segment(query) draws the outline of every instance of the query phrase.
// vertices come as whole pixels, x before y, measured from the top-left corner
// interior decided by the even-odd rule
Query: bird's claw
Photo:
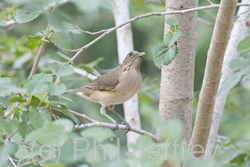
[[[131,128],[130,124],[126,123],[128,122],[123,121],[122,124],[123,125],[127,126],[126,127],[125,131],[126,135],[130,130],[131,132]]]
[[[117,123],[115,123],[115,127],[111,128],[112,131],[114,131],[118,130],[119,127]]]

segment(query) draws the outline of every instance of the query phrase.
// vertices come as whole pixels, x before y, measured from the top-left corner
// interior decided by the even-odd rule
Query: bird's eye
[[[132,52],[130,52],[129,55],[130,58],[132,56]]]

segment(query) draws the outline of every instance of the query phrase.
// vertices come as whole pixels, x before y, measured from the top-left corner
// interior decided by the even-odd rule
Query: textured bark
[[[127,24],[127,25],[117,30],[116,31],[118,46],[118,50],[119,60],[120,64],[128,53],[133,50],[133,43],[132,32],[130,24]],[[137,94],[128,101],[123,104],[125,117],[126,121],[133,127],[140,128],[140,118],[138,110],[138,98]],[[113,8],[113,12],[116,26],[121,24],[129,20],[129,0],[114,0],[113,3],[114,4]],[[131,143],[135,143],[136,139],[140,136],[138,134],[133,132],[129,132],[127,135],[127,142],[129,150],[130,151],[134,151],[133,148],[129,147],[130,142]]]
[[[178,40],[178,49],[179,51],[177,56],[170,65],[162,67],[161,76],[160,102],[159,106],[159,110],[162,120],[166,122],[171,119],[175,118],[181,120],[183,127],[183,137],[186,142],[189,142],[191,134],[191,118],[192,110],[193,94],[195,53],[196,45],[196,34],[197,16],[197,12],[192,12],[181,15],[176,15],[166,16],[166,18],[177,18],[180,22],[179,28],[181,31],[181,35]],[[166,11],[181,10],[196,7],[199,2],[196,0],[166,0]],[[165,35],[169,30],[169,26],[165,25]]]
[[[205,150],[209,135],[210,127],[211,127],[213,111],[215,102],[214,97],[216,95],[221,75],[222,64],[225,52],[230,35],[230,31],[237,3],[237,0],[222,0],[218,13],[211,42],[209,50],[208,50],[206,67],[202,86],[199,98],[197,113],[193,132],[190,144],[192,146],[199,145],[199,147],[194,147],[194,151],[200,152],[196,154],[199,157],[203,155],[203,150]]]
[[[223,62],[222,69],[222,73],[219,85],[219,90],[221,85],[227,77],[231,75],[234,72],[230,69],[229,65],[232,59],[234,59],[240,55],[237,51],[237,47],[240,41],[244,39],[246,37],[247,33],[248,27],[245,26],[245,22],[241,20],[243,20],[247,17],[247,13],[243,14],[242,13],[249,10],[247,6],[241,6],[239,9],[238,14],[242,14],[234,25],[227,48],[226,49],[225,56]],[[213,115],[212,124],[210,131],[207,147],[205,154],[205,157],[208,157],[210,153],[213,149],[218,133],[218,130],[221,118],[224,108],[228,94],[229,93],[225,93],[225,94],[220,96],[216,98],[215,103],[214,111]],[[242,3],[250,3],[250,0],[243,0]]]

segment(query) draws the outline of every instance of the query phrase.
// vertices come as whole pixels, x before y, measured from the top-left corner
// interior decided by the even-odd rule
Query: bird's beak
[[[145,52],[141,52],[138,56],[142,57],[143,56],[145,55]]]

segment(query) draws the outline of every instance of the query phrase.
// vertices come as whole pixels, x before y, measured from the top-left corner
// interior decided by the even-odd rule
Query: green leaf
[[[40,103],[40,99],[34,96],[32,96],[30,101],[29,104],[30,106],[37,107]]]
[[[230,89],[231,89],[239,83],[242,77],[242,75],[240,75],[240,72],[237,72],[233,74],[226,78],[222,84],[216,96],[217,97],[223,94],[228,93]]]
[[[23,122],[19,123],[18,127],[18,131],[20,135],[21,135],[24,140],[25,136],[31,132],[33,131],[31,130],[34,130],[32,126],[28,124],[26,123],[28,122]]]
[[[89,66],[84,64],[80,64],[79,67],[79,68],[84,70],[88,72],[89,73],[93,74],[97,76],[101,76],[99,72],[95,69]]]
[[[72,121],[64,118],[60,118],[62,119],[59,119],[53,122],[53,124],[58,125],[60,125],[64,127],[64,132],[72,132],[74,128],[74,125]]]
[[[66,84],[59,83],[61,84],[55,85],[54,83],[50,83],[48,89],[49,94],[52,95],[60,95],[64,93],[67,89],[65,85]]]
[[[10,98],[6,101],[9,103],[21,102],[20,103],[26,102],[23,98],[18,96],[15,96]]]
[[[241,53],[245,52],[249,52],[250,50],[250,46],[249,48],[250,44],[250,38],[246,38],[244,39],[239,43],[237,47],[237,51]]]
[[[17,127],[19,123],[17,120],[4,119],[0,118],[0,134],[8,136],[13,133],[13,132],[17,130]]]
[[[31,133],[26,136],[26,140],[34,140],[41,144],[48,144],[52,146],[58,146],[59,143],[61,145],[65,143],[67,139],[67,135],[64,131],[64,127],[61,125],[57,125],[53,123],[49,122],[47,123],[46,123],[40,128],[31,132]]]
[[[98,127],[94,127],[96,128],[86,129],[85,130],[81,132],[81,136],[85,137],[86,139],[86,137],[94,139],[96,139],[97,143],[99,143],[105,140],[116,136],[114,134],[110,129],[103,129]],[[94,132],[96,133],[93,133]]]
[[[177,19],[173,18],[169,18],[165,20],[166,24],[171,25],[179,25],[179,21]]]
[[[29,34],[27,41],[27,46],[32,49],[33,49],[37,47],[41,46],[41,45],[43,42],[42,38],[44,37],[38,35],[34,36],[30,36]]]
[[[25,10],[21,9],[17,9],[15,15],[14,19],[19,23],[24,23],[29,22],[37,18],[40,14],[41,13],[37,11]]]
[[[3,145],[2,146],[0,142],[0,163],[3,167],[4,166],[6,165],[7,167],[8,158],[9,160],[9,155],[14,154],[17,150],[18,147],[17,144],[16,144],[12,142],[7,142],[7,143]]]
[[[181,34],[181,31],[177,30],[179,31],[175,31],[174,33],[170,32],[167,33],[164,39],[164,43],[170,47],[174,44],[175,40],[176,42],[177,40]]]
[[[155,48],[154,47],[153,56],[154,62],[156,66],[160,69],[162,66],[163,65],[167,65],[171,63],[173,59],[177,56],[178,52],[178,50],[176,46],[177,45],[173,45],[169,48],[164,42],[159,43]]]
[[[57,110],[67,116],[71,119],[78,125],[80,124],[80,122],[78,118],[76,117],[71,113],[69,111],[64,105],[59,105],[61,106],[61,110]]]
[[[250,61],[250,56],[245,57],[239,56],[241,57],[238,57],[234,59],[230,62],[230,67],[233,71],[237,71],[239,70],[241,71],[249,67]]]
[[[36,94],[46,91],[48,88],[48,83],[51,83],[53,79],[53,78],[50,74],[46,74],[42,73],[41,74],[37,74],[33,76],[31,80],[30,80],[24,84],[24,88],[26,88],[28,92],[32,94]]]
[[[243,153],[243,150],[239,149],[234,148],[236,149],[227,150],[222,156],[218,158],[216,165],[217,166],[224,166],[225,164],[229,164],[231,160],[232,160],[238,156],[239,155]]]
[[[48,87],[47,83],[43,81],[39,82],[38,82],[35,80],[32,80],[28,81],[28,82],[24,84],[24,88],[25,88],[29,91],[26,91],[32,94],[36,94],[46,91]]]
[[[61,32],[55,32],[51,35],[50,39],[52,42],[62,48],[67,49],[71,49],[71,45],[70,42],[65,33]]]
[[[43,110],[39,111],[35,108],[33,108],[29,115],[29,119],[28,121],[34,128],[38,129],[40,128],[45,124],[49,122],[51,122],[52,118],[50,113],[46,110]]]
[[[5,78],[0,78],[0,96],[8,96],[12,94],[13,93],[22,93],[26,91],[26,90],[27,89],[19,88],[15,85],[11,83],[11,79],[9,78],[3,77]]]
[[[65,63],[54,62],[54,63],[49,64],[48,66],[51,71],[57,76],[66,76],[71,74],[74,73],[74,69],[69,64]]]

